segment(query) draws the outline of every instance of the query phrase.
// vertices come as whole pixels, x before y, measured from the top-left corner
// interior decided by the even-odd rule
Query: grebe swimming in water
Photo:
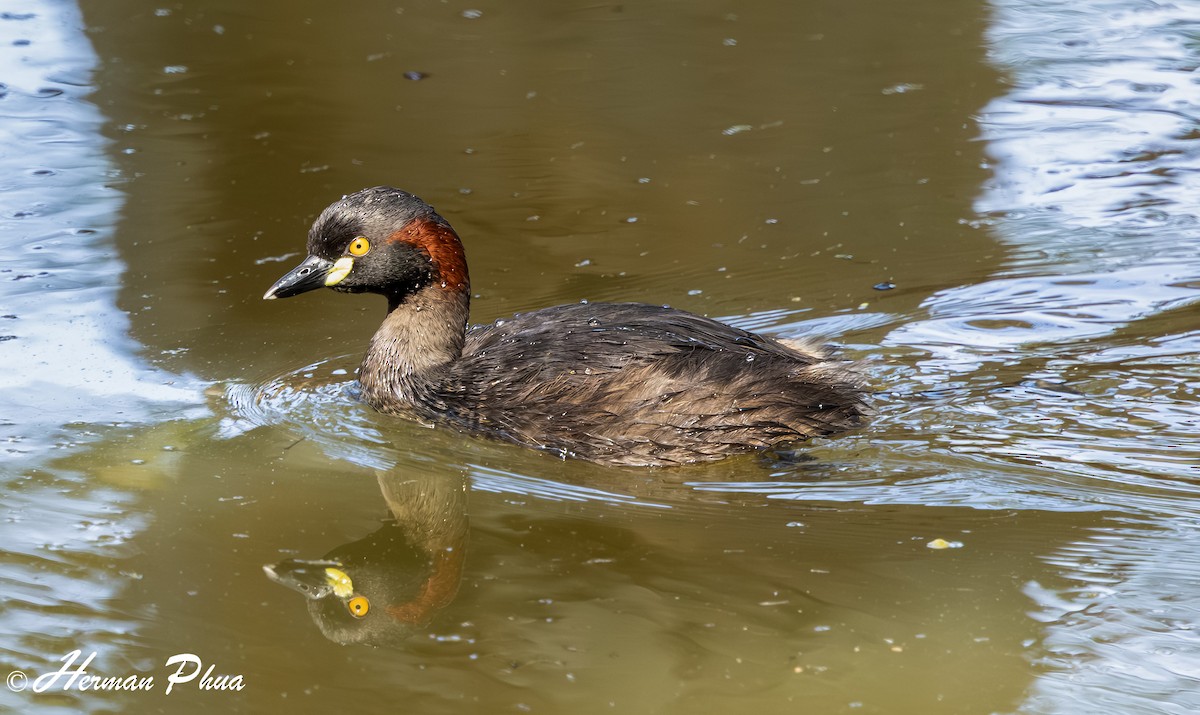
[[[312,225],[307,242],[308,257],[265,292],[264,299],[285,298],[324,286],[341,292],[377,292],[388,299],[388,314],[367,348],[359,373],[363,399],[378,411],[451,426],[570,457],[616,465],[665,466],[716,460],[734,453],[759,450],[862,425],[868,410],[858,375],[820,349],[798,348],[681,310],[637,303],[564,305],[527,312],[490,324],[467,327],[470,294],[467,267],[461,242],[449,223],[418,197],[393,187],[375,187],[353,193],[327,207]]]

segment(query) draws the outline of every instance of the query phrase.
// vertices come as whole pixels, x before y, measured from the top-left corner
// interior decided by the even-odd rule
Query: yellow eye
[[[369,600],[363,596],[356,596],[347,602],[348,611],[356,618],[361,618],[365,616],[369,610]]]
[[[364,256],[370,249],[370,243],[367,238],[360,236],[354,239],[350,244],[347,251],[354,256]]]

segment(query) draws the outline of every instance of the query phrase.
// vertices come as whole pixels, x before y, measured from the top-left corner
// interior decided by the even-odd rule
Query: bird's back
[[[576,304],[533,311],[468,330],[463,356],[429,383],[429,392],[416,408],[420,416],[562,454],[599,462],[636,466],[664,466],[719,459],[729,454],[841,431],[859,425],[867,410],[856,373],[818,351],[797,350],[770,339],[680,310],[640,304]]]

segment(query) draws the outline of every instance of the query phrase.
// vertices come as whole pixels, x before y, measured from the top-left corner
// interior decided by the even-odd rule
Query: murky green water
[[[1200,710],[1200,508],[1198,304],[1197,2],[888,3],[382,4],[0,0],[0,442],[0,634],[0,675],[12,672],[0,704],[15,711],[719,713],[1188,713]],[[265,304],[261,292],[299,258],[311,218],[340,194],[381,182],[402,186],[434,203],[462,234],[472,266],[475,321],[579,299],[665,302],[778,336],[823,335],[866,363],[880,413],[866,430],[811,445],[800,459],[745,458],[684,470],[603,469],[381,417],[353,399],[353,370],[385,307],[378,298],[324,293]],[[330,554],[407,607],[408,624],[376,636],[388,646],[339,645],[325,637],[299,595],[268,579],[262,566]],[[53,674],[76,649],[91,675],[154,678],[150,692],[88,692]],[[191,679],[165,692],[177,653]]]

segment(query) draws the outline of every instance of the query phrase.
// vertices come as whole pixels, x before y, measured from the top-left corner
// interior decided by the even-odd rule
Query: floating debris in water
[[[731,126],[723,130],[722,134],[729,136],[748,131],[753,129],[752,125],[742,124]]]
[[[897,286],[892,282],[888,281],[884,281],[876,284],[871,287],[876,290],[881,291],[892,290]]]
[[[941,550],[948,549],[963,548],[963,543],[958,541],[948,541],[941,538],[937,538],[925,544],[928,548]]]
[[[881,91],[885,95],[903,94],[924,89],[924,85],[917,83],[900,83],[884,89]]]
[[[267,263],[281,262],[289,260],[299,255],[296,251],[275,256],[269,256],[254,260],[256,265],[263,265]]]
[[[403,73],[404,78],[411,81],[419,81],[427,78],[430,76],[428,73],[419,71],[407,71]]]

